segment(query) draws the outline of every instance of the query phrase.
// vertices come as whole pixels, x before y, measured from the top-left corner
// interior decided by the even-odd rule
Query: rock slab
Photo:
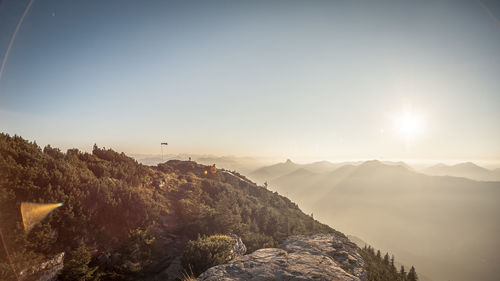
[[[199,276],[197,280],[208,281],[241,281],[245,280],[252,281],[289,280],[293,281],[320,280],[366,281],[366,273],[363,260],[359,253],[359,248],[345,237],[334,234],[322,234],[310,236],[291,236],[283,244],[281,249],[275,248],[260,249],[250,254],[233,259],[229,263],[212,267]]]

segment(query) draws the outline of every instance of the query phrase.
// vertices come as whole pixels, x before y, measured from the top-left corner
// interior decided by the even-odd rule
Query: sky
[[[130,1],[100,1],[34,0],[14,40],[0,80],[0,131],[64,149],[76,147],[88,151],[95,144],[132,154],[160,154],[160,142],[168,141],[167,153],[185,153],[327,160],[372,158],[385,159],[423,159],[500,161],[500,3],[496,1]],[[17,23],[29,1],[0,0],[0,54],[3,60]]]

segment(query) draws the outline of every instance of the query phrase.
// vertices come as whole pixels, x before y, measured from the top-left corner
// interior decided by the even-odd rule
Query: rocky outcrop
[[[307,253],[315,255],[324,255],[329,257],[335,261],[335,263],[348,273],[357,277],[361,280],[366,280],[366,272],[364,266],[364,261],[359,253],[359,249],[357,245],[345,237],[332,234],[330,235],[298,236],[291,237],[284,242],[282,248],[290,253]]]
[[[249,280],[256,281],[279,280],[331,280],[366,281],[366,272],[364,268],[364,261],[358,252],[359,248],[345,237],[335,234],[322,234],[311,236],[294,236],[287,239],[283,244],[281,249],[273,248],[260,249],[250,254],[236,258],[228,263],[210,268],[199,276],[197,280],[210,281],[238,281]]]
[[[57,276],[64,267],[64,257],[65,253],[61,252],[50,259],[46,261],[32,267],[24,270],[19,273],[19,280],[26,280],[47,281],[52,281],[57,279]]]

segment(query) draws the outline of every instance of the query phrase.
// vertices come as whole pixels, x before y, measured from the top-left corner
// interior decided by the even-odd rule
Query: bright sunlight
[[[419,135],[423,133],[424,129],[424,122],[423,118],[419,115],[411,111],[406,111],[395,118],[394,123],[396,129],[399,135],[401,135],[407,142],[411,142]]]

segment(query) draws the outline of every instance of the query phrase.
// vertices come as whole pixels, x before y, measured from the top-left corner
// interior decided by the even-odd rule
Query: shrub
[[[214,235],[206,237],[207,236],[198,237],[198,239],[189,241],[186,247],[182,260],[182,264],[185,269],[192,271],[195,276],[197,276],[209,268],[216,265],[222,264],[230,260],[231,258],[234,241],[231,237],[224,235]]]
[[[71,252],[69,261],[65,261],[64,269],[58,279],[58,280],[69,281],[98,281],[99,279],[96,273],[97,267],[90,267],[89,264],[91,261],[91,255],[89,251],[84,244]]]

